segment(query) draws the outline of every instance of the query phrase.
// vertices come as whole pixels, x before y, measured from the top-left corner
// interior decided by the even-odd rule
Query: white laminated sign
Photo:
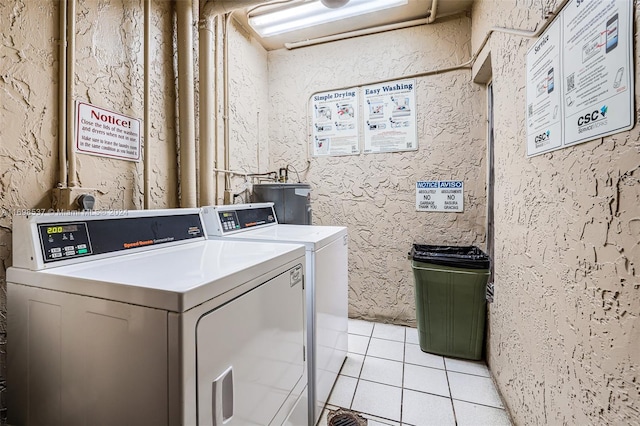
[[[533,156],[585,142],[631,129],[634,125],[633,48],[633,2],[629,0],[612,0],[600,1],[570,0],[554,21],[532,46],[527,54],[527,156]]]
[[[464,212],[464,185],[463,181],[418,181],[416,184],[416,211],[451,212]]]
[[[76,111],[75,150],[80,153],[131,161],[140,161],[141,153],[140,120],[111,111],[83,102],[77,102]]]

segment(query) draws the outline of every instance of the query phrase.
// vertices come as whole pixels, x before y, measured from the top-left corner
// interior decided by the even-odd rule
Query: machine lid
[[[14,283],[89,296],[183,313],[189,309],[259,277],[264,279],[256,285],[271,278],[270,274],[275,274],[277,269],[289,262],[297,260],[304,255],[303,246],[288,244],[266,244],[235,241],[209,240],[119,256],[38,271],[10,267],[7,272],[7,281]]]
[[[345,238],[347,235],[347,228],[338,226],[301,225],[283,224],[279,224],[276,226],[251,229],[241,233],[234,234],[232,237],[239,240],[246,239],[256,241],[276,241],[286,243],[291,243],[304,244],[307,250],[318,250],[333,241],[339,238]]]

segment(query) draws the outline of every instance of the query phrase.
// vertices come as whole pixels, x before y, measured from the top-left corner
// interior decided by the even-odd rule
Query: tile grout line
[[[454,418],[454,422],[457,426],[458,424],[455,408],[453,401],[453,397],[452,393],[448,373],[449,375],[449,372],[447,368],[446,359],[445,360],[443,356],[443,362],[445,366],[445,374],[447,379],[447,383],[449,392],[449,397]]]
[[[372,336],[375,325],[373,325],[371,329],[371,332],[368,338],[367,346],[365,350],[365,354],[363,356],[363,361],[359,371],[356,383],[349,407],[346,407],[350,410],[352,410],[353,404],[355,400],[355,395],[358,389],[358,387],[360,383],[360,378],[362,371],[364,367],[364,363],[366,359],[366,354],[368,351]]]
[[[459,401],[464,403],[469,404],[475,405],[488,408],[492,408],[498,410],[506,411],[507,410],[503,407],[498,407],[484,403],[470,401],[458,398],[450,398],[453,400]]]
[[[353,411],[353,403],[355,400],[355,394],[357,390],[361,380],[368,382],[381,384],[391,386],[386,384],[368,380],[361,378],[362,371],[364,367],[364,363],[366,359],[370,343],[373,336],[373,330],[376,326],[374,325],[368,342],[363,361],[357,380],[356,386],[349,409]],[[368,413],[357,411],[360,414],[364,414],[369,416],[376,417],[382,419],[386,419],[395,423],[401,424],[401,421],[397,421],[389,418],[378,416]],[[401,392],[401,414],[402,412],[402,386],[400,386]],[[403,375],[404,373],[404,361],[403,363]],[[404,347],[403,349],[403,360],[404,358]],[[383,359],[385,358],[371,357],[374,358]],[[389,361],[395,361],[394,359]],[[402,418],[400,415],[400,419]]]
[[[459,374],[483,378],[491,379],[491,377],[489,376],[464,372],[452,370],[446,370],[452,373]]]
[[[406,358],[406,328],[404,331],[405,336],[403,344],[403,352],[402,373],[401,390],[400,413],[400,422],[401,426],[403,424],[404,404],[404,395],[405,391],[404,384],[405,366]]]

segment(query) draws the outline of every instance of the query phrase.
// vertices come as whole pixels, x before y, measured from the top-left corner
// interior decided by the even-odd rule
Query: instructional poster
[[[82,102],[76,102],[76,152],[131,161],[139,161],[141,156],[140,120]]]
[[[312,130],[312,152],[314,156],[331,156],[359,154],[358,99],[358,88],[349,89],[329,92],[317,93],[311,96]]]
[[[563,15],[564,39],[564,52],[563,63],[566,82],[565,99],[565,146],[590,140],[631,128],[633,124],[632,59],[632,20],[633,0],[588,1],[573,0],[565,7]]]
[[[413,150],[417,150],[417,135],[415,94],[416,88],[415,80],[410,79],[362,87],[364,98],[364,153],[376,153]]]
[[[561,99],[561,81],[557,81],[556,76],[560,68],[560,21],[558,20],[551,24],[544,35],[539,38],[533,48],[528,52],[527,61],[527,127],[527,151],[528,155],[538,154],[559,148],[562,144],[562,113],[560,109]]]
[[[608,0],[600,1],[570,0],[556,19],[527,52],[527,156],[533,156],[631,129],[634,124],[632,16],[634,2],[626,0]]]

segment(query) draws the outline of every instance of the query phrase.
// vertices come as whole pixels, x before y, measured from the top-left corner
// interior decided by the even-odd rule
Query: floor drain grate
[[[348,410],[340,409],[341,410],[333,411],[329,412],[327,420],[327,426],[367,426],[367,420],[360,416],[356,413]]]

